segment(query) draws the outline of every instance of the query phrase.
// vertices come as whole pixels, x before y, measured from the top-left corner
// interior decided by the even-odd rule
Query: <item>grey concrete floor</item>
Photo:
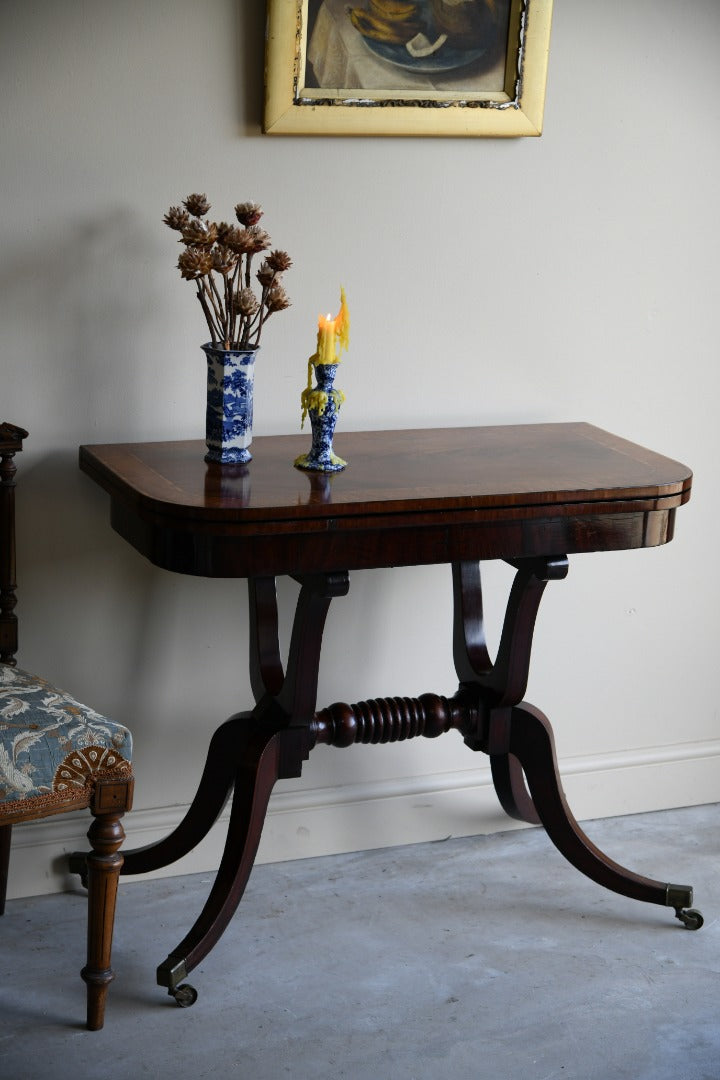
[[[625,1080],[719,1080],[720,1076],[720,832],[720,806],[709,806],[588,823],[588,835],[614,859],[647,876],[695,885],[695,901],[706,917],[700,932],[685,931],[669,909],[621,898],[593,884],[566,863],[539,829],[256,867],[240,909],[221,942],[189,978],[200,994],[194,1007],[181,1010],[154,981],[154,968],[183,937],[208,892],[208,874],[121,885],[113,956],[117,977],[110,989],[105,1030],[90,1034],[83,1029],[84,987],[77,974],[83,960],[84,906],[79,893],[12,901],[0,923],[0,1076],[5,1080],[64,1076],[78,1078],[203,1078],[217,1075],[257,1080],[345,1077],[354,1080],[485,1080]]]

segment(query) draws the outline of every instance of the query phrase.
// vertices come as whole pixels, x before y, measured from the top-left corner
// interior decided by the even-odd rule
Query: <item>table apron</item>
[[[391,532],[383,522],[374,527],[371,519],[345,529],[340,519],[333,519],[325,530],[310,532],[268,529],[256,521],[245,535],[240,528],[204,530],[193,527],[193,523],[150,520],[113,499],[111,517],[114,530],[158,567],[179,573],[209,577],[245,577],[448,563],[463,560],[492,560],[661,546],[672,539],[675,509],[574,515],[457,523],[450,520],[406,528],[401,521]]]

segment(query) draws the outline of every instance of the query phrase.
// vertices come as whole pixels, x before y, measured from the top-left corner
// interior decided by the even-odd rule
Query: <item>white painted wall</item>
[[[347,288],[353,323],[351,349],[342,369],[345,429],[585,419],[691,464],[697,473],[694,499],[678,516],[676,541],[662,550],[576,557],[567,581],[550,585],[542,608],[528,696],[553,718],[569,797],[581,818],[720,800],[720,758],[715,681],[718,584],[710,564],[718,531],[717,314],[720,5],[714,0],[556,0],[544,136],[516,141],[271,138],[260,135],[265,5],[239,0],[4,0],[0,40],[1,416],[30,428],[19,490],[21,660],[133,728],[136,738],[137,810],[127,822],[131,845],[159,835],[177,819],[196,782],[210,729],[249,701],[244,583],[193,580],[155,570],[109,529],[107,498],[75,466],[80,443],[203,436],[205,332],[190,288],[174,270],[175,239],[160,221],[166,208],[193,190],[206,191],[221,217],[245,197],[262,201],[273,240],[296,260],[287,282],[294,306],[266,331],[257,385],[256,433],[294,433],[317,311],[335,305],[340,282]],[[491,793],[486,767],[453,736],[394,747],[315,750],[302,780],[280,786],[263,843],[264,860],[507,828]],[[358,573],[330,615],[319,703],[385,694],[452,691],[449,570],[439,567]],[[63,884],[50,856],[77,845],[87,824],[74,815],[16,829],[13,895],[52,890]],[[503,567],[491,567],[489,609],[499,618],[507,576]],[[180,870],[208,868],[218,856],[216,834]]]

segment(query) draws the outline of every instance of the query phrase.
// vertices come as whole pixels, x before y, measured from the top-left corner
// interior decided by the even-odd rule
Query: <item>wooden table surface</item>
[[[253,461],[247,466],[207,465],[200,440],[80,447],[80,467],[112,496],[112,522],[117,531],[157,565],[180,572],[210,576],[246,576],[261,573],[290,573],[443,562],[472,558],[505,558],[651,546],[671,539],[675,509],[690,498],[692,474],[688,467],[583,422],[466,428],[347,433],[337,436],[337,451],[350,462],[343,472],[332,474],[307,473],[293,468],[292,460],[308,446],[309,436],[259,436],[252,443]]]

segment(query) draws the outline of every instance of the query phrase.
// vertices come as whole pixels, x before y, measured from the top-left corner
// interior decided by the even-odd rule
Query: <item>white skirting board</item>
[[[525,826],[508,818],[498,805],[486,759],[482,768],[426,777],[277,793],[271,799],[257,862],[271,862],[498,832]],[[576,818],[587,820],[720,802],[720,740],[562,760],[560,766],[565,794]],[[85,850],[89,813],[76,812],[13,827],[8,899],[57,892],[76,887],[78,879],[67,874],[65,855],[74,850]],[[155,873],[123,879],[122,885],[146,878],[215,871],[220,858],[228,813],[227,808],[204,842],[182,860]],[[166,835],[183,816],[186,806],[134,811],[126,816],[127,848],[144,846]],[[672,874],[672,852],[668,852],[668,867],[657,867],[657,875]]]

